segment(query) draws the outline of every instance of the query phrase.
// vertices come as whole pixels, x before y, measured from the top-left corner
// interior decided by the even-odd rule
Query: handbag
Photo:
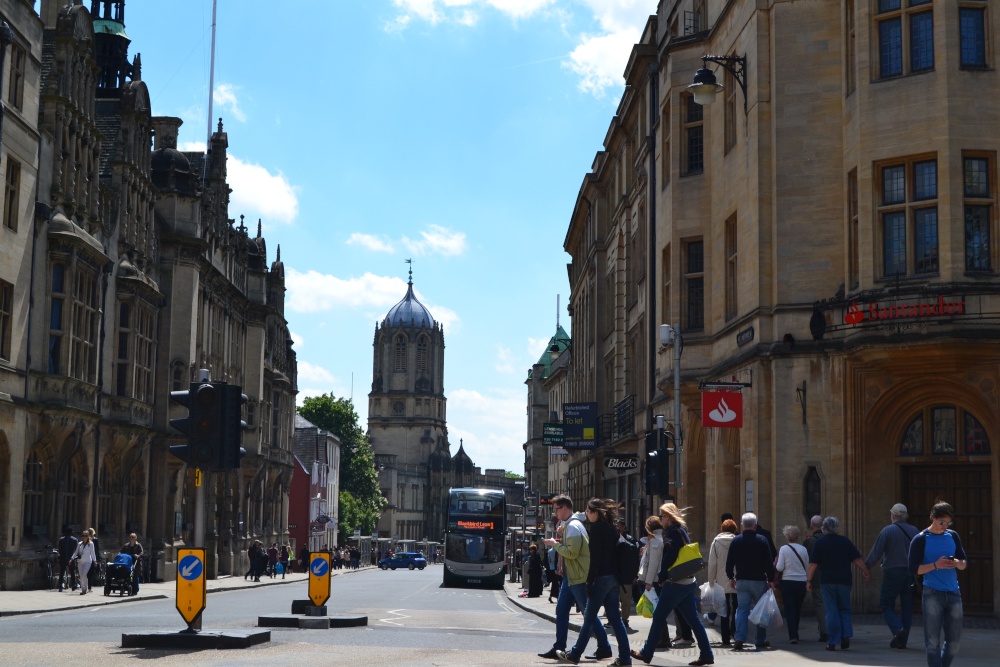
[[[693,577],[697,572],[705,567],[705,564],[697,542],[689,542],[680,548],[677,558],[667,571],[668,579],[674,581]]]

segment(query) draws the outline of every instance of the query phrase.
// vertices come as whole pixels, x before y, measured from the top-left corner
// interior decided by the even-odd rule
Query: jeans
[[[727,592],[725,596],[727,613],[725,617],[721,617],[720,628],[723,643],[728,643],[735,634],[736,620],[736,612],[738,605],[736,594]]]
[[[880,607],[885,621],[894,637],[903,631],[902,644],[906,644],[912,621],[913,591],[911,587],[912,577],[907,568],[888,568],[883,571],[883,578],[880,595]],[[898,596],[900,599],[901,617],[896,615],[895,608],[895,600]]]
[[[783,580],[780,583],[789,639],[794,640],[799,640],[799,626],[802,608],[806,593],[806,585],[805,581]]]
[[[671,611],[676,610],[687,622],[691,627],[699,648],[699,659],[706,661],[714,661],[714,657],[707,634],[695,605],[695,596],[698,590],[698,583],[684,584],[666,583],[659,592],[659,597],[653,615],[648,636],[640,652],[646,662],[651,661],[667,617]]]
[[[938,591],[925,586],[922,595],[922,609],[924,625],[924,638],[928,667],[949,667],[959,651],[963,621],[963,611],[960,591]],[[941,630],[945,633],[943,647],[941,641]]]
[[[851,596],[851,584],[820,584],[826,613],[826,620],[828,631],[828,644],[839,644],[843,639],[853,637],[850,594]]]
[[[552,647],[558,650],[566,650],[569,625],[569,615],[574,605],[585,608],[587,599],[585,582],[573,585],[569,584],[568,579],[564,579],[560,588],[556,606],[556,641]],[[597,640],[598,647],[610,646],[606,632],[601,624],[596,624],[592,631]]]
[[[597,650],[610,650],[607,635],[598,617],[600,607],[604,607],[611,627],[615,634],[618,645],[620,659],[624,662],[631,661],[628,634],[620,614],[619,586],[616,575],[605,575],[596,578],[586,602],[583,621],[578,639],[570,653],[571,657],[579,660],[587,646],[592,632],[597,627],[602,628],[603,640],[598,636]]]
[[[748,617],[755,604],[767,592],[768,586],[767,581],[745,580],[737,580],[736,585],[736,590],[738,605],[736,616],[736,629],[734,640],[738,642],[745,642],[748,634]],[[766,627],[756,627],[755,645],[762,645],[766,640]]]

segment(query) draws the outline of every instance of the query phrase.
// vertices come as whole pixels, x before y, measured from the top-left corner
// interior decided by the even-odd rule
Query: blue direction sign
[[[330,554],[322,551],[311,555],[309,567],[309,597],[315,607],[323,606],[329,598],[330,594]]]
[[[205,548],[180,548],[177,555],[178,559],[176,586],[176,608],[189,626],[196,620],[205,608],[206,600],[205,559]]]

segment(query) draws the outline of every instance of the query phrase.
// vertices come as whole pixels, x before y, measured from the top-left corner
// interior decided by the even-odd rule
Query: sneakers
[[[628,666],[634,664],[630,661],[624,663],[620,658],[616,658],[613,662],[609,663],[610,666],[615,667]]]
[[[738,651],[742,650],[744,646],[744,642],[742,641],[734,641],[733,644],[733,650]]]
[[[585,656],[587,660],[600,660],[612,657],[614,654],[610,647],[606,649],[602,649],[598,648],[593,655]]]
[[[694,641],[692,639],[678,638],[673,639],[673,644],[678,647],[688,647],[693,645]]]
[[[556,651],[557,659],[561,662],[572,664],[579,664],[579,658],[573,658],[571,654],[565,651]]]

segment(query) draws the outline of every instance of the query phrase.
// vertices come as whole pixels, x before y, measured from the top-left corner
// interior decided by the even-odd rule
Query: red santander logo
[[[852,301],[847,313],[845,314],[844,319],[845,323],[853,325],[861,323],[864,319],[864,315],[858,307],[856,302]]]
[[[702,392],[702,422],[704,427],[741,428],[743,424],[743,398],[741,392],[726,391]]]

